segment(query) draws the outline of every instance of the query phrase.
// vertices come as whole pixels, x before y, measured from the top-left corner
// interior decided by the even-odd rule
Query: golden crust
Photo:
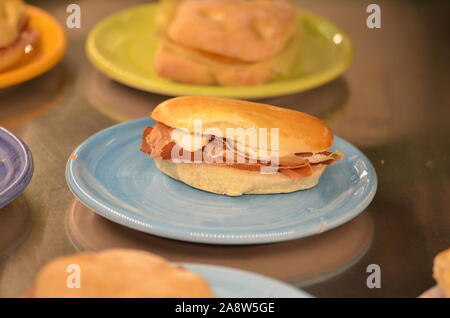
[[[440,292],[444,297],[450,298],[450,248],[441,252],[436,256],[434,260],[433,273],[434,277],[437,281]]]
[[[138,250],[112,249],[97,253],[84,253],[71,255],[58,258],[47,264],[41,271],[36,279],[32,294],[36,298],[58,297],[79,298],[128,298],[132,297],[143,298],[159,298],[212,297],[211,291],[206,281],[197,275],[186,270],[179,266],[173,265],[164,259],[156,255]],[[70,274],[67,270],[70,264],[78,264],[80,271],[80,288],[67,288],[67,280]]]
[[[174,18],[169,27],[167,34],[170,39],[179,44],[204,51],[221,55],[247,62],[253,62],[262,61],[274,56],[281,51],[295,32],[297,19],[295,7],[288,1],[279,0],[275,1],[261,0],[257,1],[239,0],[184,0],[179,4]]]
[[[155,56],[154,65],[156,73],[161,76],[180,82],[199,85],[213,85],[234,86],[257,85],[265,83],[274,75],[267,63],[245,63],[234,64],[226,63],[207,55],[197,52],[193,52],[190,55],[182,54],[173,47],[162,42],[159,46]]]
[[[323,165],[317,165],[313,167],[313,174],[298,181],[293,181],[288,177],[280,173],[270,174],[262,174],[258,171],[251,171],[227,167],[208,164],[181,163],[177,163],[167,160],[161,160],[155,159],[156,166],[160,171],[173,178],[181,181],[195,188],[218,194],[224,194],[230,196],[239,196],[245,194],[262,194],[287,193],[312,188],[317,184],[326,167]]]
[[[279,156],[305,152],[320,152],[328,150],[333,144],[333,134],[329,127],[320,119],[304,113],[279,107],[263,104],[239,100],[215,97],[185,96],[167,100],[157,106],[151,114],[152,118],[174,128],[184,128],[192,132],[194,131],[194,121],[201,120],[203,131],[210,128],[218,128],[225,134],[227,128],[267,128],[269,140],[271,128],[279,128]]]

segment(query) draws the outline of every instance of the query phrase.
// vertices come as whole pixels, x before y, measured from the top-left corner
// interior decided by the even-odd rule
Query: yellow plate
[[[66,36],[60,24],[50,15],[46,12],[34,6],[27,6],[27,12],[30,17],[30,24],[38,33],[38,40],[34,50],[21,59],[19,62],[4,72],[0,72],[0,88],[11,86],[31,79],[47,71],[60,61],[66,51],[67,43]]]
[[[115,14],[107,18],[94,27],[87,39],[86,48],[87,54],[90,60],[97,68],[108,76],[120,82],[135,88],[157,93],[175,96],[180,95],[203,95],[242,98],[261,98],[292,93],[313,88],[330,81],[342,74],[348,67],[352,59],[353,52],[351,41],[345,33],[327,20],[303,10],[299,11],[298,53],[296,54],[294,63],[289,75],[275,79],[263,85],[236,87],[228,87],[213,85],[193,85],[174,82],[168,79],[158,76],[153,69],[153,61],[158,42],[153,35],[155,31],[155,17],[157,13],[157,4],[148,4],[130,8]]]

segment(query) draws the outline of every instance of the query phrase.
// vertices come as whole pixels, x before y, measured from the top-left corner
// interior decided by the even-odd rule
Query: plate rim
[[[344,53],[340,60],[328,68],[315,74],[309,78],[304,77],[288,80],[273,92],[267,93],[265,89],[272,84],[277,84],[277,81],[267,83],[260,85],[244,86],[240,87],[191,85],[183,83],[176,83],[162,84],[148,80],[144,86],[132,73],[119,67],[120,71],[115,70],[117,64],[113,63],[101,54],[101,50],[97,49],[96,42],[97,34],[101,32],[111,21],[131,10],[146,7],[156,7],[159,3],[150,3],[146,4],[133,6],[119,11],[108,16],[96,24],[88,34],[85,44],[85,52],[88,59],[95,68],[108,77],[120,83],[133,88],[153,93],[171,96],[194,95],[227,97],[231,98],[254,99],[268,98],[302,92],[318,87],[334,80],[343,74],[350,66],[354,57],[354,46],[348,34],[335,24],[329,20],[316,14],[310,12],[301,8],[297,8],[297,14],[318,20],[332,28],[342,36],[342,42]],[[240,89],[240,93],[226,92],[229,88]],[[189,92],[193,88],[203,88],[201,93]],[[261,88],[249,93],[248,89],[257,87]],[[174,87],[171,85],[183,85],[183,87]]]
[[[190,271],[200,276],[208,282],[211,288],[215,287],[201,274],[197,271],[192,269],[194,268],[202,270],[202,268],[232,272],[239,275],[244,275],[250,278],[256,279],[260,281],[264,281],[268,284],[273,284],[275,283],[279,286],[287,289],[298,294],[300,296],[296,298],[313,298],[315,297],[302,289],[288,283],[262,274],[247,270],[233,267],[212,264],[202,263],[180,262],[174,262],[173,264],[181,265],[181,266],[185,267]],[[249,295],[243,297],[250,298],[261,298],[259,297],[253,297]],[[272,297],[278,298],[276,295]],[[222,297],[214,297],[217,298],[224,298]]]
[[[151,124],[152,119],[148,117],[144,117],[122,123],[117,124],[102,130],[90,136],[77,147],[72,153],[67,161],[65,173],[66,177],[66,181],[72,194],[77,198],[86,206],[101,216],[114,222],[127,227],[156,236],[188,242],[221,245],[248,245],[281,242],[310,236],[324,232],[346,223],[364,211],[372,201],[376,193],[378,183],[376,171],[368,158],[356,147],[350,143],[339,137],[335,136],[338,139],[352,147],[365,163],[370,171],[372,178],[367,195],[354,207],[348,212],[337,218],[326,223],[326,229],[322,230],[319,228],[311,226],[306,231],[303,229],[295,231],[295,226],[281,228],[271,231],[256,231],[247,235],[237,234],[234,238],[232,234],[217,234],[212,235],[206,231],[196,230],[197,234],[189,231],[165,224],[145,222],[143,218],[132,213],[128,212],[132,217],[113,208],[95,200],[95,196],[91,196],[77,184],[73,171],[73,164],[77,157],[79,152],[96,139],[100,138],[116,129],[120,129],[124,126],[140,125],[141,120]],[[290,227],[294,228],[282,235],[278,234],[285,229]],[[275,232],[276,235],[270,235],[270,232]]]
[[[53,52],[49,56],[44,56],[21,68],[13,68],[5,72],[0,72],[0,88],[5,88],[26,82],[46,72],[55,66],[63,57],[67,49],[67,37],[63,29],[57,20],[50,14],[44,10],[32,5],[27,5],[27,12],[32,18],[36,19],[45,20],[52,28],[58,34],[58,38],[53,42],[55,43]]]
[[[0,126],[0,139],[2,134],[4,134],[11,139],[5,141],[10,145],[12,145],[12,142],[19,146],[21,151],[18,156],[25,159],[25,162],[21,171],[19,171],[19,175],[14,180],[8,187],[0,191],[0,208],[4,207],[10,203],[25,190],[31,180],[34,170],[34,164],[31,152],[27,145],[17,136],[5,128]]]

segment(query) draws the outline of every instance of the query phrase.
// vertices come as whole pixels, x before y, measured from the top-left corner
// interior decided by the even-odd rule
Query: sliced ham
[[[296,181],[306,178],[312,175],[312,165],[308,165],[303,167],[294,169],[280,169],[279,172],[289,177],[291,180]]]
[[[211,149],[223,151],[216,153],[205,151],[206,146],[196,152],[191,152],[181,148],[178,159],[181,158],[190,162],[198,162],[200,157],[200,162],[204,162],[216,165],[226,166],[232,168],[253,171],[258,171],[265,166],[270,166],[270,163],[258,161],[254,162],[250,162],[249,158],[243,157],[235,151],[232,155],[233,162],[229,163],[226,156],[227,152],[232,151],[226,147],[223,139],[216,139],[212,136],[210,143],[217,143]],[[297,153],[293,155],[284,156],[279,158],[278,171],[287,176],[294,181],[297,181],[310,176],[312,173],[312,167],[319,164],[324,165],[330,165],[343,158],[343,154],[338,151],[334,152],[306,153]],[[144,131],[142,143],[141,147],[141,151],[148,154],[155,159],[172,160],[172,152],[176,144],[171,138],[172,128],[157,121],[156,127],[149,127]]]
[[[283,169],[290,169],[301,168],[310,164],[308,160],[304,158],[298,157],[295,155],[290,155],[288,156],[284,156],[279,158],[279,164],[280,168],[283,167]]]

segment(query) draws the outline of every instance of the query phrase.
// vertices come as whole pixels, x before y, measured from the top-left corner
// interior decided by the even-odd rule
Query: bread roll
[[[271,135],[271,128],[279,128],[279,140],[280,156],[308,152],[316,153],[328,150],[333,145],[333,134],[330,128],[321,120],[313,116],[301,112],[279,107],[258,103],[240,100],[216,97],[184,96],[167,100],[156,107],[150,117],[173,128],[184,128],[194,133],[194,122],[201,119],[203,131],[210,128],[217,128],[224,132],[229,128],[266,128],[269,138]]]
[[[335,163],[343,158],[343,154],[337,150],[333,152],[328,151],[333,143],[333,132],[319,119],[307,114],[274,106],[226,98],[194,96],[184,96],[170,99],[158,105],[150,115],[156,122],[155,126],[146,128],[142,136],[142,144],[140,150],[153,158],[158,169],[167,175],[196,188],[213,193],[229,195],[286,193],[311,188],[317,184],[327,165]]]
[[[450,298],[450,248],[441,252],[436,256],[434,260],[433,273],[435,279],[436,279],[439,289],[440,293],[446,298]]]
[[[198,85],[245,86],[263,84],[278,76],[284,76],[291,73],[299,46],[298,30],[296,9],[290,1],[285,0],[162,0],[158,12],[156,26],[159,42],[154,59],[155,72],[161,76],[179,82]]]
[[[212,297],[212,292],[207,282],[199,276],[177,265],[173,265],[161,257],[150,253],[137,250],[113,249],[97,253],[83,253],[64,256],[51,261],[41,270],[36,279],[31,296],[37,298],[59,297],[70,298],[185,298]],[[67,283],[71,281],[71,263],[79,268],[79,288],[69,288]]]
[[[265,62],[253,63],[245,63],[222,58],[222,57],[191,50],[171,45],[166,42],[161,42],[156,53],[154,63],[155,70],[158,75],[180,82],[198,85],[212,85],[235,86],[257,85],[262,84],[270,80],[275,74],[272,70],[269,63]]]
[[[262,174],[257,171],[251,171],[227,167],[208,164],[182,163],[176,163],[166,160],[155,160],[156,166],[160,171],[173,178],[198,189],[217,194],[222,194],[230,196],[239,196],[245,194],[265,194],[288,193],[296,191],[308,189],[314,187],[318,182],[325,169],[324,165],[314,166],[312,175],[298,181],[294,181],[288,177],[280,173],[272,174]]]
[[[254,1],[244,0],[185,0],[180,2],[173,20],[167,32],[169,38],[176,43],[189,47],[247,62],[256,62],[265,60],[279,53],[285,46],[295,31],[296,27],[296,9],[289,1],[279,0],[275,1],[265,0]]]
[[[27,52],[27,51],[31,50],[37,39],[37,32],[29,26],[29,18],[26,13],[26,6],[21,0],[0,0],[0,72],[5,70],[11,67],[22,59]]]

